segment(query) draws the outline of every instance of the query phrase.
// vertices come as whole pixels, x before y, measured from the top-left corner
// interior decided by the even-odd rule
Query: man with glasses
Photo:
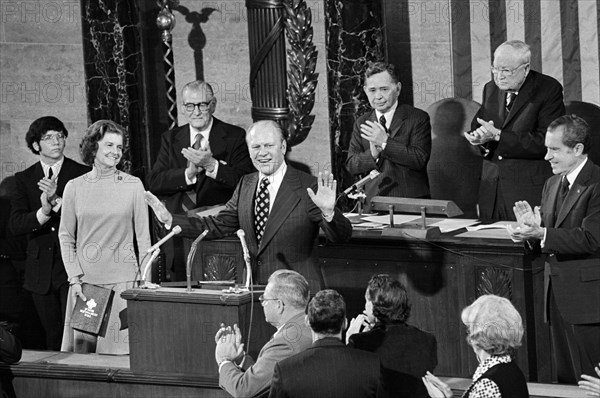
[[[500,45],[494,53],[494,60],[491,69],[493,80],[484,85],[482,105],[472,122],[472,131],[463,133],[472,145],[479,146],[484,157],[479,197],[480,218],[484,219],[505,220],[514,220],[513,205],[516,201],[526,200],[533,205],[539,205],[544,182],[553,173],[544,158],[546,151],[544,144],[546,129],[553,120],[565,114],[562,85],[553,78],[530,69],[531,51],[528,45],[521,41],[511,40]]]
[[[26,266],[23,287],[32,293],[32,298],[46,335],[46,348],[50,350],[60,350],[63,330],[68,288],[68,280],[61,256],[58,238],[58,230],[60,219],[61,199],[66,183],[70,180],[88,172],[90,168],[65,157],[64,152],[68,131],[60,120],[50,115],[36,120],[30,126],[25,138],[29,148],[34,154],[39,155],[39,161],[25,170],[15,174],[16,188],[11,204],[10,228],[15,235],[27,235],[28,240]]]
[[[223,204],[230,199],[238,182],[242,175],[252,172],[253,168],[245,141],[245,133],[242,128],[224,122],[214,117],[217,101],[212,88],[208,83],[198,80],[186,84],[183,88],[181,110],[189,124],[165,132],[162,136],[161,147],[149,177],[149,190],[164,200],[168,210],[176,215],[202,207]],[[170,276],[172,280],[185,280],[185,266],[181,239],[173,239],[174,248],[167,246],[167,269],[173,272]]]
[[[270,387],[272,377],[275,366],[278,362],[301,352],[308,348],[312,343],[312,333],[305,321],[305,309],[309,299],[309,287],[305,278],[297,272],[289,270],[277,270],[269,278],[264,293],[260,298],[266,321],[274,326],[277,330],[271,339],[264,345],[255,361],[249,356],[244,353],[241,331],[236,324],[233,328],[223,326],[217,333],[215,339],[216,343],[215,358],[219,368],[219,385],[226,391],[234,397],[252,397],[266,392]]]

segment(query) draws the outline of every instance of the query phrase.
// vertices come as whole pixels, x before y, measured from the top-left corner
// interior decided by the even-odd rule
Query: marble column
[[[81,0],[84,65],[87,96],[88,119],[91,123],[100,119],[110,119],[124,126],[129,132],[129,142],[125,144],[123,170],[141,177],[144,156],[145,138],[144,108],[141,39],[141,26],[139,22],[139,5],[137,0],[128,1],[106,0]]]
[[[336,177],[343,187],[349,186],[353,181],[351,176],[346,172],[344,167],[355,118],[369,109],[368,102],[363,90],[362,76],[370,61],[384,61],[384,32],[382,20],[382,6],[380,0],[373,1],[367,0],[325,0],[326,36],[330,125],[330,131],[332,147],[332,166]]]

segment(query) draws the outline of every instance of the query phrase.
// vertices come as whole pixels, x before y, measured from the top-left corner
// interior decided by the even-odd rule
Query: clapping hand
[[[324,175],[320,171],[318,178],[318,189],[316,194],[311,188],[307,188],[308,195],[315,204],[321,211],[324,216],[332,215],[334,211],[337,188],[337,182],[331,173],[325,173]]]
[[[579,388],[585,390],[587,395],[592,397],[596,397],[600,398],[600,362],[597,367],[593,368],[598,377],[599,378],[587,375],[581,375],[582,380],[578,381]]]
[[[428,393],[431,398],[451,398],[453,394],[449,386],[438,378],[429,372],[427,372],[425,376],[421,378],[423,382],[427,389]]]
[[[164,204],[154,195],[151,192],[147,191],[144,194],[144,199],[147,204],[151,207],[159,221],[167,225],[172,225],[172,216],[170,212],[166,208]]]
[[[376,146],[381,147],[383,143],[387,143],[388,135],[386,130],[384,126],[377,122],[371,121],[367,121],[360,126],[361,133],[361,137],[365,139]]]
[[[524,201],[520,201],[515,203],[513,210],[518,223],[518,227],[514,228],[508,225],[507,228],[512,240],[517,242],[532,239],[543,239],[544,233],[543,229],[541,226],[541,217],[540,208],[536,206],[533,211],[528,202]]]
[[[492,141],[500,134],[500,130],[495,127],[493,121],[491,120],[487,123],[484,119],[477,118],[477,121],[481,126],[472,132],[465,132],[464,135],[467,140],[473,145],[481,145],[487,142]]]
[[[241,332],[237,324],[234,324],[233,329],[229,326],[225,327],[222,323],[220,328],[217,332],[215,336],[216,347],[215,352],[215,359],[218,364],[226,360],[235,362],[242,358],[244,354],[244,345],[242,342],[242,337]]]
[[[48,194],[44,191],[43,191],[40,197],[41,206],[42,212],[45,216],[49,216],[51,212],[52,208],[51,203],[50,205]]]
[[[56,197],[57,185],[57,174],[51,178],[44,177],[37,182],[38,186],[41,191],[46,193],[50,203]]]
[[[348,343],[351,336],[357,333],[364,332],[371,330],[372,326],[369,321],[367,316],[364,314],[359,314],[356,318],[352,318],[349,326],[346,332],[346,343]]]

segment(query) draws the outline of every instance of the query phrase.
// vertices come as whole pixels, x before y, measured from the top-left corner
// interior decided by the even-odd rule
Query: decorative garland
[[[283,3],[285,8],[285,19],[286,35],[290,47],[287,52],[288,67],[288,84],[287,93],[289,105],[288,130],[288,145],[292,147],[301,143],[306,139],[316,116],[310,114],[313,108],[315,100],[315,91],[318,79],[318,73],[315,73],[318,52],[312,41],[313,35],[311,11],[304,0],[287,0]]]

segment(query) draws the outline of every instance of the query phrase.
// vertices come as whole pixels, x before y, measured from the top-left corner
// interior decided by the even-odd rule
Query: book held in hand
[[[83,294],[87,299],[86,303],[78,297],[71,318],[71,326],[76,330],[101,337],[105,337],[110,312],[114,295],[114,290],[87,283],[82,283],[82,290]]]

